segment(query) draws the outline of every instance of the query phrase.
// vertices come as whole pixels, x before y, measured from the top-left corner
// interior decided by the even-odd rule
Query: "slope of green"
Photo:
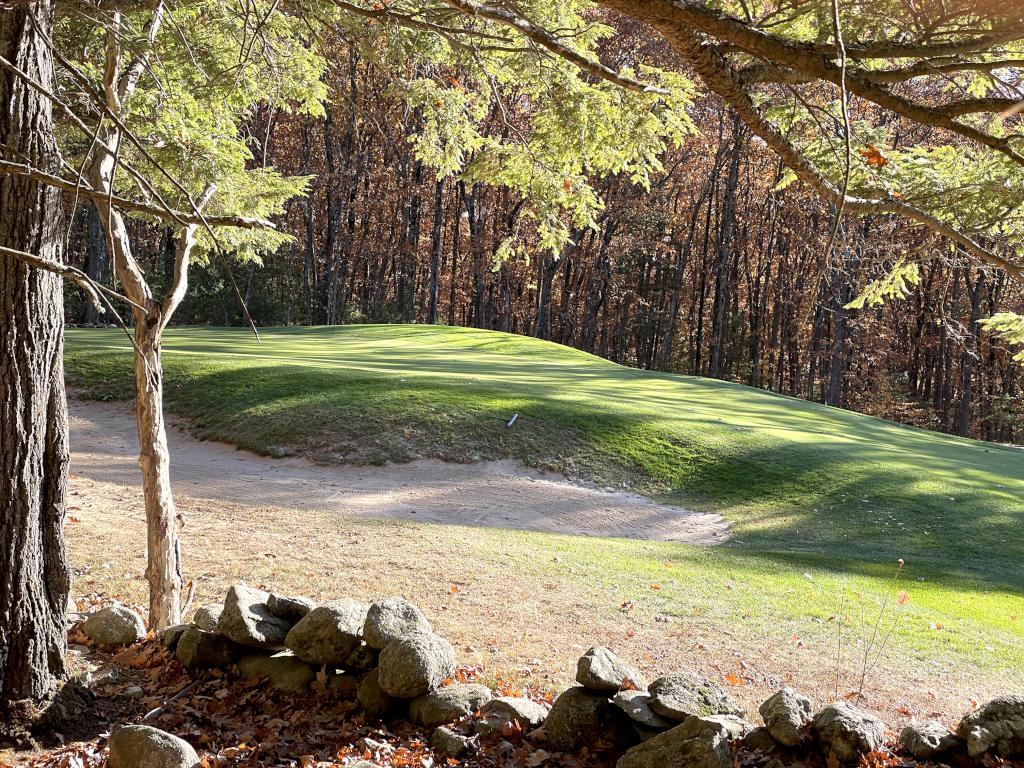
[[[1024,451],[945,436],[724,382],[628,369],[566,347],[496,332],[426,326],[354,326],[348,327],[264,330],[260,344],[242,329],[173,329],[165,341],[167,408],[189,419],[197,434],[268,454],[303,452],[320,461],[386,462],[431,456],[457,461],[509,457],[604,484],[629,485],[660,499],[724,514],[733,523],[733,541],[714,550],[630,542],[609,545],[581,542],[608,581],[653,578],[668,559],[695,583],[684,603],[715,600],[715,614],[758,615],[757,623],[833,614],[841,599],[838,576],[870,604],[886,593],[896,559],[907,559],[904,587],[912,594],[896,636],[904,649],[971,653],[979,665],[998,667],[1023,660],[1024,574]],[[126,338],[114,330],[68,329],[66,366],[69,382],[92,397],[131,397],[131,361]],[[504,424],[518,412],[513,428]]]

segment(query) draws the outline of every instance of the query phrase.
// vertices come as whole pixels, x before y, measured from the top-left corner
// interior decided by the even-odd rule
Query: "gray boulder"
[[[492,698],[491,691],[485,686],[477,684],[462,684],[456,683],[418,697],[410,702],[409,713],[410,719],[414,722],[427,727],[434,727],[449,724],[476,712]]]
[[[648,682],[639,670],[623,661],[607,647],[592,647],[578,660],[576,681],[585,688],[599,692],[615,693],[625,687],[633,689],[647,689]]]
[[[734,761],[729,742],[737,735],[728,718],[704,718],[691,716],[682,724],[649,739],[627,751],[616,764],[616,768],[733,768]]]
[[[192,622],[194,626],[202,630],[212,632],[219,631],[219,621],[224,609],[223,604],[213,604],[199,607],[194,614]]]
[[[368,606],[358,601],[347,598],[328,602],[313,609],[288,632],[285,645],[304,661],[317,665],[342,665],[351,653],[359,647],[362,641],[361,633]]]
[[[159,633],[159,640],[162,646],[172,652],[174,651],[182,634],[188,629],[190,625],[184,624],[180,624],[166,628]]]
[[[444,760],[456,760],[462,757],[477,745],[475,737],[467,737],[451,729],[442,726],[435,729],[429,743],[436,756]]]
[[[768,731],[774,740],[783,745],[792,747],[800,744],[806,736],[807,729],[812,719],[812,704],[809,698],[794,691],[789,687],[785,687],[760,704],[759,710]]]
[[[187,669],[218,668],[226,667],[234,662],[240,651],[239,647],[221,634],[207,632],[190,626],[180,636],[175,651],[178,661]]]
[[[995,698],[964,718],[958,726],[958,735],[966,742],[969,755],[974,758],[987,753],[995,754],[1004,759],[1015,759],[1024,757],[1024,696],[1010,695]]]
[[[234,642],[245,646],[265,649],[272,648],[280,648],[283,644],[290,628],[289,623],[271,614],[267,606],[270,595],[266,592],[239,584],[231,587],[228,591],[218,625],[219,631]]]
[[[287,654],[270,655],[261,653],[249,653],[241,657],[236,664],[242,677],[248,679],[267,679],[273,688],[290,692],[302,692],[307,690],[316,676],[314,669],[294,656]]]
[[[811,728],[825,756],[831,751],[841,763],[856,763],[862,755],[882,747],[884,734],[884,724],[877,718],[844,701],[826,707],[816,714],[812,721]]]
[[[92,642],[101,647],[126,646],[141,641],[146,635],[145,625],[141,616],[134,611],[124,606],[115,604],[101,608],[89,615],[82,627],[83,632]]]
[[[779,745],[765,726],[751,729],[743,738],[743,744],[746,749],[754,752],[769,753],[775,751]]]
[[[477,735],[485,738],[494,733],[502,733],[506,727],[513,724],[524,732],[534,729],[542,724],[548,713],[548,708],[529,699],[514,697],[495,697],[481,708],[481,717],[475,725],[475,731]]]
[[[923,723],[913,723],[905,727],[900,734],[899,742],[904,751],[920,762],[931,761],[937,758],[959,751],[964,744],[959,737],[950,731],[948,727],[937,721],[927,721]]]
[[[455,672],[455,653],[448,641],[434,634],[417,632],[394,639],[381,653],[379,659],[379,682],[384,691],[397,698],[413,698],[438,689]]]
[[[681,722],[692,716],[702,717],[712,715],[742,715],[742,710],[723,689],[709,680],[689,672],[680,672],[656,679],[648,688],[650,695],[649,707],[657,714],[675,721]]]
[[[366,716],[371,719],[375,719],[398,715],[403,709],[405,702],[391,696],[382,689],[379,683],[379,670],[374,669],[360,683],[356,691],[357,699]]]
[[[611,703],[620,709],[634,722],[646,728],[661,731],[674,727],[678,722],[657,715],[650,707],[650,695],[642,691],[630,690],[619,692],[611,699]]]
[[[363,636],[370,647],[382,650],[394,640],[404,635],[414,633],[432,633],[431,625],[419,608],[400,597],[392,597],[371,604],[365,618]]]
[[[562,752],[575,752],[585,745],[604,743],[623,746],[635,743],[636,739],[628,717],[618,708],[612,706],[606,695],[580,687],[572,687],[560,694],[554,702],[544,722],[544,733],[548,743],[554,750]]]
[[[109,753],[108,764],[109,768],[195,768],[201,762],[194,748],[181,738],[152,727],[141,725],[126,725],[114,731],[109,740]]]
[[[302,597],[289,597],[271,593],[267,603],[267,608],[271,614],[293,625],[297,623],[309,613],[316,605],[315,601]]]

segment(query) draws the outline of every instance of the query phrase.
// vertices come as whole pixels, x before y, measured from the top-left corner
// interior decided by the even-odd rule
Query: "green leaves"
[[[204,210],[206,214],[268,217],[282,212],[286,201],[305,190],[307,177],[286,178],[272,169],[257,167],[244,125],[258,108],[320,115],[327,92],[323,79],[327,65],[320,53],[306,42],[309,27],[305,20],[285,12],[272,0],[186,0],[168,5],[152,47],[142,32],[153,18],[152,8],[122,15],[119,38],[122,72],[144,52],[149,55],[135,92],[123,101],[120,117],[166,174],[162,173],[131,141],[122,141],[120,158],[142,173],[170,206],[189,211],[189,204],[169,176],[181,184],[195,200],[209,184],[216,184],[216,194]],[[97,94],[102,92],[106,29],[88,17],[62,16],[56,32],[57,43],[72,59],[83,62],[81,68]],[[216,237],[241,260],[257,259],[274,251],[290,237],[275,230],[223,228]],[[66,129],[61,135],[65,155],[76,168],[91,148],[88,138]],[[122,169],[116,176],[117,191],[127,197],[139,197],[137,183]],[[59,84],[69,102],[81,102],[74,81],[65,74]],[[207,232],[199,232],[196,259],[214,245]]]
[[[903,299],[910,293],[910,286],[919,284],[920,279],[919,268],[916,262],[909,262],[903,257],[897,261],[886,275],[868,284],[859,296],[844,306],[848,309],[860,309],[882,305],[886,300]]]
[[[1011,345],[1024,347],[1024,320],[1024,316],[1008,312],[1003,312],[981,321],[981,325],[987,330]],[[1024,348],[1023,348],[1014,355],[1014,360],[1024,363]]]

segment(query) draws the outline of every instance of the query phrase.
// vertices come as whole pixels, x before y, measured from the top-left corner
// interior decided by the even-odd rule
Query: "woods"
[[[406,139],[410,119],[395,92],[396,79],[351,48],[338,52],[345,66],[329,80],[333,95],[318,121],[261,109],[248,126],[253,153],[278,168],[294,168],[314,175],[307,198],[292,200],[280,227],[296,239],[274,259],[235,267],[246,302],[258,325],[381,322],[439,322],[535,335],[642,368],[714,376],[951,433],[1009,442],[1019,438],[1022,423],[1021,384],[1011,347],[977,323],[982,318],[1021,307],[1021,289],[1005,274],[948,257],[940,240],[885,216],[842,217],[841,251],[825,253],[835,210],[799,184],[785,184],[786,167],[714,98],[705,98],[699,105],[700,131],[664,157],[665,170],[653,177],[650,191],[619,177],[598,186],[605,203],[594,228],[580,227],[556,255],[532,250],[528,258],[501,258],[499,252],[510,232],[531,229],[521,221],[524,199],[485,184],[434,178]],[[199,272],[178,316],[182,323],[239,324],[245,319],[220,268]],[[910,253],[919,254],[921,275],[904,300],[847,309],[848,303]],[[137,249],[157,281],[170,272],[162,232],[137,228]],[[103,251],[88,254],[88,215],[79,224],[79,262],[86,269],[102,263]],[[87,322],[80,299],[71,319]],[[498,105],[488,119],[502,129]]]

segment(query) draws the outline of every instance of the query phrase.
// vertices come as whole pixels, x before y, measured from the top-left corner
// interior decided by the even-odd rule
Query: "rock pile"
[[[846,700],[827,704],[816,711],[809,698],[784,687],[759,706],[760,726],[748,721],[742,708],[717,683],[690,672],[679,671],[648,681],[642,672],[602,647],[591,648],[577,661],[576,684],[559,695],[550,708],[529,698],[495,697],[485,685],[456,681],[456,655],[450,643],[436,633],[419,608],[396,596],[368,604],[344,598],[317,605],[303,598],[277,595],[241,584],[230,587],[223,604],[198,609],[193,624],[166,629],[159,638],[188,670],[232,667],[244,678],[266,680],[272,687],[289,692],[306,692],[317,678],[326,690],[355,697],[367,718],[404,719],[431,730],[430,746],[441,763],[467,756],[489,737],[529,733],[553,752],[574,753],[585,747],[618,750],[617,768],[734,768],[737,749],[756,754],[774,768],[829,759],[852,767],[867,753],[885,749],[883,722]],[[965,718],[955,733],[936,721],[910,725],[900,735],[898,749],[918,762],[975,759],[979,764],[1024,757],[1024,696],[994,699]],[[83,629],[100,644],[109,645],[141,639],[144,629],[118,607],[99,611],[88,619]],[[125,732],[117,746],[120,751],[137,743],[180,751],[181,745],[147,732]]]

